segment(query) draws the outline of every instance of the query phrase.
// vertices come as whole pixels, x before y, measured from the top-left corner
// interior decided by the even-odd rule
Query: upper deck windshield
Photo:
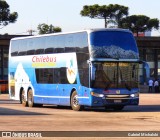
[[[91,87],[94,88],[102,88],[107,90],[109,88],[124,88],[130,90],[132,89],[130,88],[138,88],[138,63],[134,63],[120,62],[107,62],[105,63],[94,63],[93,66],[95,68],[93,73],[92,71],[92,80]]]
[[[90,34],[91,52],[91,57],[94,58],[109,58],[120,59],[118,58],[125,59],[137,59],[139,58],[138,51],[135,40],[132,34],[132,33],[126,31],[110,30],[105,30],[103,31],[97,31],[93,32]]]

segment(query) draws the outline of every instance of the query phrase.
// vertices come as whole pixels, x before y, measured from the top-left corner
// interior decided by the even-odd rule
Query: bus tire
[[[22,93],[24,89],[22,88],[21,87],[19,96],[20,102],[21,105],[22,103]]]
[[[78,96],[76,91],[74,91],[71,96],[71,108],[75,111],[79,111],[83,109],[84,107],[81,105],[79,105]]]
[[[25,96],[25,92],[23,88],[20,94],[20,101],[23,106],[26,107],[28,106],[28,104],[27,100]]]
[[[33,96],[33,92],[31,88],[28,90],[27,96],[28,94],[28,106],[30,107],[34,107],[35,106]]]
[[[20,93],[20,104],[22,104],[22,93]]]

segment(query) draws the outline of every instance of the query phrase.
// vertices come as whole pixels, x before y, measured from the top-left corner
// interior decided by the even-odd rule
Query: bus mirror
[[[146,70],[146,77],[149,78],[150,78],[150,68],[147,62],[143,62],[145,70]]]
[[[93,65],[91,68],[91,80],[95,80],[95,75],[96,67]]]
[[[132,78],[136,77],[135,76],[135,70],[136,68],[135,67],[137,66],[133,65],[132,70]]]
[[[139,63],[139,64],[143,64],[144,66],[145,71],[146,69],[146,77],[149,78],[150,78],[150,68],[148,63],[144,61],[140,60]]]

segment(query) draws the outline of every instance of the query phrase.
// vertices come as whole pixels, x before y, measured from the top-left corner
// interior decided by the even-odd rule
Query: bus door
[[[59,93],[59,100],[61,105],[70,105],[70,99],[71,85],[68,80],[67,77],[67,68],[65,67],[61,67],[59,70],[59,83],[58,87],[59,91],[58,89]]]
[[[70,105],[70,91],[71,93],[70,89],[70,85],[68,84],[64,84],[66,85],[62,84],[60,85],[59,86],[59,90],[60,94],[59,101],[60,105]]]

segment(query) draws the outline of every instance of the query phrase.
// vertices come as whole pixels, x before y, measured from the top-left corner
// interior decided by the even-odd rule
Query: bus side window
[[[89,53],[88,47],[84,47],[80,48],[81,47],[76,47],[76,52],[81,53]]]
[[[46,54],[50,54],[55,52],[54,48],[46,48],[44,52]]]
[[[26,51],[22,51],[18,53],[18,56],[22,56],[27,54],[27,52]]]
[[[84,47],[83,48],[83,52],[85,53],[89,53],[88,46]]]
[[[64,48],[55,48],[55,52],[58,53],[64,53]]]
[[[44,54],[44,49],[37,49],[35,52],[35,54]]]
[[[18,51],[14,52],[13,53],[12,51],[11,56],[17,56],[18,55]]]
[[[27,55],[31,55],[35,54],[35,50],[28,50],[27,53]]]
[[[53,75],[49,74],[48,77],[48,83],[53,83]]]
[[[68,84],[67,75],[66,70],[67,72],[66,67],[61,67],[60,70],[60,83],[63,84]]]
[[[65,52],[75,52],[75,48],[73,47],[65,47]]]
[[[60,72],[59,68],[55,68],[53,72],[53,83],[55,84],[59,84],[60,82]]]

